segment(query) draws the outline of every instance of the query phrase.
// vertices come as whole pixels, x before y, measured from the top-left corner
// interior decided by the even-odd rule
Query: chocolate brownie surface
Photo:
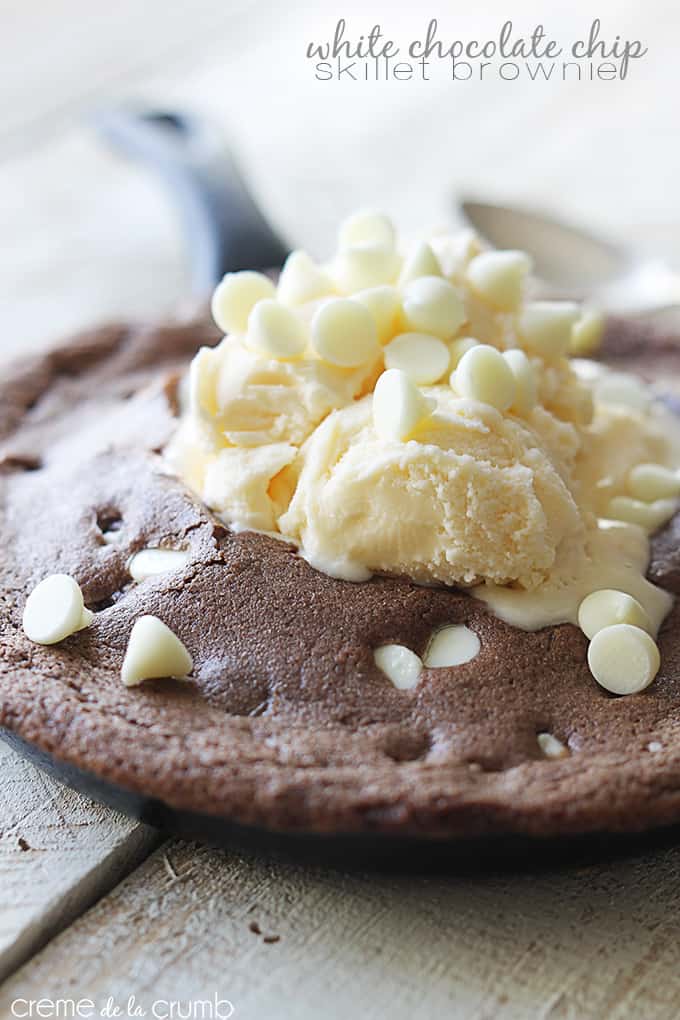
[[[0,724],[54,757],[116,784],[180,808],[283,831],[389,832],[427,837],[458,837],[510,832],[544,836],[592,831],[637,830],[680,820],[680,607],[675,607],[660,632],[661,672],[651,688],[638,695],[617,699],[600,688],[588,672],[585,636],[571,624],[527,634],[503,624],[466,594],[381,577],[361,585],[335,580],[312,569],[284,542],[253,533],[232,534],[165,469],[161,452],[176,423],[176,380],[198,346],[217,339],[207,322],[148,328],[113,326],[83,335],[56,351],[6,370],[0,386]],[[21,617],[26,596],[37,582],[54,571],[73,574],[96,615],[92,626],[52,648],[34,645],[22,634]],[[472,662],[453,668],[425,669],[416,690],[398,691],[374,664],[373,649],[394,641],[421,653],[435,628],[463,622],[479,635],[482,650]],[[120,669],[132,623],[145,612],[159,616],[184,641],[195,661],[189,681],[157,680],[129,690],[120,681]],[[185,549],[190,553],[186,568],[133,585],[126,568],[131,553],[158,544]],[[673,591],[680,591],[680,517],[655,537],[650,576]],[[672,340],[650,332],[644,342],[644,371],[680,372],[680,352]],[[611,326],[604,350],[622,366],[641,358],[638,328],[619,323]],[[540,732],[553,733],[570,751],[564,759],[546,759],[536,740]]]

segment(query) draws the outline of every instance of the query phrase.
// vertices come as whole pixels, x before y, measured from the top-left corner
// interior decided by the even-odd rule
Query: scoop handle
[[[253,198],[238,167],[219,132],[207,121],[198,116],[170,111],[113,108],[100,112],[95,119],[95,126],[112,147],[155,172],[167,190],[179,214],[190,260],[193,292],[202,298],[208,295],[226,272],[247,269],[277,268],[282,265],[290,249],[269,224]]]

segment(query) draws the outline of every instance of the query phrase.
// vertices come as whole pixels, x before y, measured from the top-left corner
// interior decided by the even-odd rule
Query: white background
[[[100,106],[125,98],[192,108],[216,118],[229,138],[266,211],[290,239],[322,254],[332,246],[337,218],[358,204],[376,204],[388,210],[409,234],[451,221],[455,195],[464,192],[538,204],[628,239],[677,256],[680,216],[678,119],[680,14],[672,0],[633,4],[617,0],[552,4],[488,0],[484,3],[319,3],[311,4],[213,0],[118,0],[113,5],[81,0],[1,0],[0,5],[0,289],[0,342],[5,350],[51,340],[73,327],[118,314],[154,315],[171,308],[186,290],[186,275],[174,215],[153,181],[134,167],[112,157],[95,138],[85,119]],[[506,18],[513,19],[516,33],[528,33],[539,22],[564,45],[585,35],[594,16],[601,18],[603,35],[641,39],[650,52],[631,68],[627,81],[498,81],[451,82],[443,70],[432,82],[317,82],[305,54],[307,42],[328,36],[341,15],[354,35],[377,23],[400,44],[424,34],[430,17],[438,17],[441,37],[493,38]]]

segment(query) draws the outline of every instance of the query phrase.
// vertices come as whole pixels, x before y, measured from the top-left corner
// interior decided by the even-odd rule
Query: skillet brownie
[[[379,832],[442,839],[505,833],[544,836],[599,831],[636,831],[680,820],[680,641],[675,593],[680,589],[679,430],[663,402],[680,367],[676,339],[625,321],[608,321],[597,361],[584,357],[599,343],[599,317],[572,304],[531,300],[530,263],[522,253],[482,251],[472,235],[436,238],[400,256],[389,220],[366,212],[342,224],[338,253],[327,267],[293,252],[276,284],[258,273],[232,274],[219,285],[212,304],[219,331],[206,318],[150,327],[115,324],[82,334],[54,351],[5,368],[0,386],[1,561],[0,725],[36,748],[111,783],[180,808],[278,831],[329,833]]]

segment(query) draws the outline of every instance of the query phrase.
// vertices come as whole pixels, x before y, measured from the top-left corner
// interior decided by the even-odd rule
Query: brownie
[[[107,781],[165,804],[274,830],[325,833],[376,832],[429,837],[463,837],[505,833],[544,836],[599,831],[636,831],[680,820],[680,605],[673,609],[658,636],[663,663],[655,683],[639,696],[610,696],[592,678],[586,662],[587,638],[570,624],[529,633],[507,626],[465,593],[381,576],[360,584],[338,581],[314,570],[286,543],[255,533],[232,534],[166,469],[161,452],[176,425],[178,379],[197,347],[218,339],[211,325],[199,320],[150,328],[115,325],[81,335],[55,351],[5,369],[0,384],[0,725],[45,753]],[[21,619],[26,596],[37,582],[54,571],[74,575],[96,616],[92,625],[54,647],[35,646],[22,634]],[[425,669],[416,689],[398,691],[374,664],[373,650],[392,641],[422,653],[435,627],[463,622],[480,636],[481,652],[471,662],[454,668]],[[194,671],[187,681],[156,680],[128,690],[119,677],[131,625],[142,614],[156,614],[176,632],[194,657]],[[613,322],[604,343],[607,358],[622,367],[641,366],[646,375],[680,375],[680,348],[672,338],[625,322]],[[133,584],[126,569],[129,557],[142,548],[161,545],[189,550],[186,568]],[[650,577],[675,592],[680,591],[680,517],[654,537]],[[546,759],[536,740],[541,732],[553,733],[569,750],[568,757]]]

